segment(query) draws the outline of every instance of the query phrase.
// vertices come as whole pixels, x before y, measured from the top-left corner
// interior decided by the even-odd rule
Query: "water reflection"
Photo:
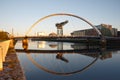
[[[29,48],[26,52],[24,49],[20,48],[16,49],[16,51],[18,54],[19,55],[24,55],[25,59],[23,59],[23,56],[20,58],[19,59],[24,62],[26,66],[25,66],[27,70],[30,67],[31,70],[30,71],[34,71],[30,74],[34,74],[31,76],[33,76],[39,77],[35,75],[34,75],[36,70],[38,71],[37,75],[42,74],[49,76],[51,76],[50,74],[58,75],[63,75],[61,76],[68,75],[73,75],[73,74],[78,76],[78,73],[80,73],[87,74],[91,76],[91,72],[89,72],[90,70],[97,67],[97,71],[100,70],[106,69],[111,67],[114,65],[109,65],[109,67],[106,65],[109,64],[105,61],[110,61],[108,60],[112,59],[113,54],[112,52],[120,49],[118,48],[113,48],[109,47],[109,46],[104,49],[103,50],[100,46],[94,45],[89,45],[81,43],[78,44],[74,43],[64,43],[58,42],[60,43],[54,42],[45,42],[45,46],[43,50],[43,47],[42,49],[37,47],[38,45],[37,41],[35,44],[34,42],[34,48],[31,48],[30,44],[29,43]],[[104,61],[107,63],[103,65],[105,67],[103,68],[101,67],[96,65],[101,62],[99,61]],[[92,72],[94,73],[93,75],[97,75],[97,76],[101,75],[102,77],[104,72],[99,73],[100,72]],[[68,80],[80,80],[77,78],[71,78],[71,76],[69,76],[70,78],[65,79]],[[29,71],[25,73],[29,77],[30,72]],[[27,64],[26,63],[30,61],[32,63],[31,65]],[[47,77],[44,77],[44,80],[50,80],[45,78]],[[110,71],[104,73],[109,74]],[[40,75],[39,79],[43,79]],[[31,78],[30,80],[34,79],[35,78]],[[88,79],[87,77],[83,79]],[[112,64],[116,64],[114,63],[112,63]],[[93,79],[94,80],[98,78]],[[116,51],[115,53],[117,53]],[[111,60],[110,62],[111,64]],[[34,65],[34,69],[33,67]],[[49,74],[47,73],[51,73]],[[100,74],[98,75],[96,74]],[[56,80],[58,80],[57,78]],[[84,73],[83,72],[84,70]]]
[[[58,42],[57,46],[57,50],[63,50],[63,42]]]
[[[73,69],[73,71],[61,72],[57,72],[57,70],[55,71],[47,68],[43,66],[38,63],[32,58],[30,54],[27,54],[28,59],[37,67],[40,69],[42,69],[42,70],[47,72],[50,73],[58,75],[69,75],[82,72],[83,71],[87,69],[91,66],[98,60],[99,56],[98,56],[91,62],[82,68],[74,71]],[[62,59],[65,61],[67,61],[67,59]],[[78,64],[77,62],[76,64]],[[58,67],[57,69],[59,69]],[[64,69],[64,71],[65,71],[65,70]]]
[[[30,52],[28,49],[29,52],[27,52],[27,56],[30,61],[37,67],[38,67],[38,68],[50,73],[58,75],[69,75],[82,72],[83,71],[87,69],[91,66],[99,59],[104,60],[108,58],[112,58],[112,54],[108,52],[104,53],[103,52],[99,52],[96,50],[92,51],[94,52],[85,53],[86,51],[84,53],[84,51],[80,53],[69,53],[71,52],[67,53],[66,52],[64,53],[55,53],[56,59],[59,59],[67,63],[70,62],[70,64],[68,64],[68,66],[72,66],[71,69],[74,71],[69,70],[71,71],[67,70],[66,69],[65,71],[64,66],[58,66],[62,68],[60,69],[63,69],[64,72],[59,71],[59,73],[57,69],[58,69],[60,68],[55,69],[49,69],[47,64],[47,66],[42,66],[38,61],[37,63],[36,58],[39,58],[36,56],[37,57],[33,57],[34,53],[33,55],[34,52],[33,51],[30,55]],[[82,61],[80,61],[78,62],[78,61],[75,63],[71,63],[74,62],[74,59],[73,61],[71,60],[69,61],[67,57],[64,57],[65,54],[69,54],[67,55],[71,56],[71,59],[75,57],[75,56],[72,55],[75,54],[73,55],[77,54],[77,56],[83,55],[88,57],[86,58],[90,57],[93,58],[89,60],[90,59],[87,59],[88,61],[86,65],[85,63],[84,67],[80,68],[76,68],[79,70],[74,69],[74,66],[72,65],[77,65],[75,64],[79,65],[83,65],[83,64],[78,63],[80,62]],[[39,53],[37,54],[41,54],[43,55],[45,54]],[[44,59],[46,62],[50,62],[48,61]],[[41,58],[44,56],[39,56]],[[51,63],[53,66],[54,64],[52,64],[52,61],[51,62]],[[51,55],[54,53],[50,53]],[[72,52],[75,51],[74,49]],[[51,57],[50,54],[49,57]],[[54,51],[56,52],[55,49]],[[18,49],[17,51],[19,51]],[[48,52],[47,54],[49,54]],[[76,59],[78,60],[78,58]],[[81,60],[83,61],[85,60]],[[52,67],[54,68],[54,66]]]
[[[61,53],[59,53],[56,55],[56,59],[59,59],[63,61],[68,63],[69,62],[68,59],[66,59],[63,55],[65,54]]]
[[[38,41],[37,43],[37,45],[38,43],[37,48],[45,48],[46,42],[44,41]]]
[[[28,49],[27,52],[24,48],[24,50],[20,49],[16,49],[17,52],[26,52],[27,54],[28,59],[37,67],[38,67],[38,68],[50,73],[60,75],[68,75],[81,72],[87,69],[92,65],[99,59],[102,59],[103,60],[107,58],[112,57],[112,55],[110,54],[105,54],[101,53],[104,52],[98,47],[100,46],[90,46],[82,44],[76,44],[76,43],[69,45],[74,49],[70,50],[64,50],[63,46],[63,42],[58,42],[57,45],[55,43],[54,45],[57,46],[57,50],[34,50]],[[35,60],[41,58],[45,61],[44,63],[51,63],[53,65],[57,64],[57,62],[58,64],[60,60],[61,61],[65,62],[65,63],[60,62],[61,63],[60,65],[56,67],[52,66],[52,69],[48,67],[51,65],[43,66],[42,65],[44,65],[43,63],[41,64],[39,60]],[[86,62],[85,63],[81,62],[84,63],[82,64],[79,63],[84,60],[85,59],[81,59],[81,55],[83,58],[83,56],[87,56],[86,60],[85,60]],[[39,44],[38,44],[40,47],[37,48],[41,48],[41,44],[42,45],[46,46],[44,45],[47,43],[43,42],[39,42]],[[48,57],[49,55],[49,58],[53,58],[54,59],[50,59],[50,60],[40,55],[45,55],[46,53]],[[67,67],[71,67],[71,69],[67,70],[66,68],[65,70],[65,66],[67,69]],[[40,54],[35,57],[34,58],[35,53]],[[62,69],[63,71],[58,70],[58,69]],[[76,65],[79,65],[77,68]],[[51,45],[53,44],[48,44]],[[43,46],[42,48],[44,48]],[[66,62],[67,64],[65,64]],[[82,65],[84,64],[84,65],[84,66]],[[55,57],[52,57],[53,56]],[[53,63],[54,62],[56,63]]]
[[[75,43],[70,46],[74,49],[100,49],[100,46],[98,45],[93,44],[91,45],[83,43]]]

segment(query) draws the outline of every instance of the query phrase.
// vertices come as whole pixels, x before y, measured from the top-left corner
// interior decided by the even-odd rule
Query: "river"
[[[120,50],[119,48],[115,49],[117,48],[108,47],[110,48],[100,48],[100,46],[88,46],[87,44],[79,43],[52,42],[38,41],[29,41],[28,51],[25,51],[23,50],[21,41],[18,41],[15,47],[18,58],[27,80],[120,80],[120,75],[119,77],[120,72],[119,67],[120,69]]]

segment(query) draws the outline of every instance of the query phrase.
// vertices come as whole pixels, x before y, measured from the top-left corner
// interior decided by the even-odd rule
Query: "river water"
[[[21,41],[18,41],[15,46],[16,52],[20,62],[21,66],[22,67],[25,74],[27,80],[120,80],[120,50],[119,48],[115,49],[117,48],[108,47],[110,48],[100,48],[100,46],[93,46],[81,43],[72,43],[54,42],[36,41],[30,41],[29,43],[28,50],[30,51],[25,51],[23,50]]]

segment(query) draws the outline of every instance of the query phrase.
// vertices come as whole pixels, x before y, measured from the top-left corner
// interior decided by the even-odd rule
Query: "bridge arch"
[[[27,56],[30,61],[38,68],[44,71],[52,74],[64,76],[68,76],[74,74],[82,72],[86,70],[94,64],[95,64],[95,63],[99,58],[100,54],[97,54],[97,57],[88,64],[81,69],[76,70],[68,72],[59,72],[51,70],[39,64],[34,60],[30,54],[29,52],[27,55]]]
[[[50,17],[57,16],[71,16],[79,19],[85,22],[91,26],[98,34],[101,38],[102,34],[99,30],[100,29],[98,29],[91,23],[85,19],[76,15],[72,14],[64,13],[54,13],[56,14],[51,14],[41,18],[32,25],[26,33],[25,35],[28,35],[33,28],[39,23],[44,20]]]
[[[30,32],[37,24],[46,19],[54,16],[71,16],[79,19],[85,22],[91,26],[97,33],[101,38],[102,34],[95,26],[85,19],[76,15],[65,13],[54,13],[56,14],[51,14],[41,18],[32,25],[26,33],[25,35],[27,36]]]

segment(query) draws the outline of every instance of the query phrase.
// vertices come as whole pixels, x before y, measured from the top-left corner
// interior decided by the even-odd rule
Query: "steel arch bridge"
[[[56,14],[51,14],[41,18],[34,23],[28,30],[25,35],[27,36],[34,27],[39,23],[48,18],[55,16],[71,16],[79,19],[85,22],[91,26],[97,33],[99,36],[99,37],[103,36],[101,32],[91,23],[85,19],[76,15],[67,13],[54,13]]]

